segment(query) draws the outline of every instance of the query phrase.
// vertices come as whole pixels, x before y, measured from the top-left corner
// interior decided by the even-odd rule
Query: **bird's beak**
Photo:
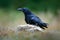
[[[21,11],[22,11],[22,8],[19,8],[16,10]]]

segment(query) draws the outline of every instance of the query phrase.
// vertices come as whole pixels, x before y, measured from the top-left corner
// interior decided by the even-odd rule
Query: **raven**
[[[47,25],[47,23],[44,23],[40,18],[35,15],[27,8],[19,8],[16,10],[21,11],[23,12],[25,16],[25,20],[27,24],[35,25],[38,26],[43,29],[48,28]]]

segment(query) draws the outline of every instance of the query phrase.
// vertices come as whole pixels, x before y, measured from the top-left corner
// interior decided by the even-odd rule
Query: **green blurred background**
[[[60,40],[60,37],[59,39],[60,35],[60,0],[0,0],[0,40]],[[17,25],[26,24],[24,20],[24,16],[23,12],[16,11],[18,10],[16,9],[20,7],[21,8],[25,7],[30,9],[33,13],[42,19],[43,21],[48,23],[49,24],[47,30],[46,28],[46,32],[43,33],[41,32],[27,33],[29,32],[25,33],[27,32],[21,32],[17,35],[16,36],[14,32],[10,30],[9,32],[8,29],[9,31],[8,27],[16,27]]]

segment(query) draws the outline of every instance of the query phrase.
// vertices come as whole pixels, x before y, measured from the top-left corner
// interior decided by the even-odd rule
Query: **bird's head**
[[[19,8],[16,10],[26,12],[30,10],[27,8]]]
[[[16,10],[24,12],[25,15],[31,15],[33,13],[27,8],[19,8]]]

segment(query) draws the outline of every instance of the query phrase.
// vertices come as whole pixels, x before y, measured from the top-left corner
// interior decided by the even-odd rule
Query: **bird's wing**
[[[42,21],[39,17],[35,16],[36,17],[32,17],[31,20],[32,21],[37,23],[38,22],[42,23]]]
[[[32,17],[30,21],[32,23],[35,25],[39,26],[40,28],[45,29],[44,26],[43,21],[42,23],[41,19],[38,18],[40,17]]]
[[[32,17],[30,20],[30,23],[36,25],[38,25],[38,23],[40,20],[40,19],[36,17]]]

